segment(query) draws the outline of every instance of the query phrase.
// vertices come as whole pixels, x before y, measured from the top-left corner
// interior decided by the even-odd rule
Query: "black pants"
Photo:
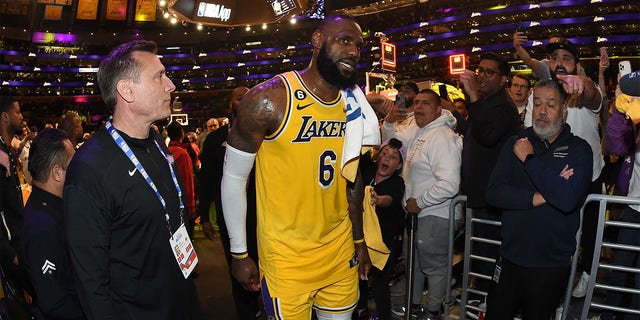
[[[382,271],[373,266],[370,270],[369,277],[371,281],[373,297],[376,305],[376,314],[379,320],[392,320],[391,311],[391,303],[389,283],[393,276],[393,268],[399,253],[392,251]],[[360,280],[359,282],[360,296],[357,307],[358,310],[367,308],[368,302],[368,286],[367,281]]]
[[[217,221],[221,240],[229,268],[229,272],[231,280],[233,297],[238,320],[255,320],[261,311],[260,299],[261,297],[259,292],[252,292],[244,289],[240,283],[231,275],[231,260],[230,243],[228,231],[225,222],[219,194],[214,198],[216,207]],[[256,211],[255,176],[252,170],[249,180],[247,191],[247,218],[246,223],[247,233],[247,250],[249,255],[258,266],[257,239],[256,230],[257,222]]]
[[[570,272],[570,266],[555,268],[530,268],[519,266],[503,258],[501,262],[501,272],[499,281],[496,288],[488,295],[486,320],[512,320],[517,311],[521,310],[522,320],[549,320],[559,305],[562,297],[564,295]]]
[[[260,292],[252,292],[245,289],[242,286],[231,274],[231,271],[229,267],[229,272],[231,280],[232,289],[232,293],[234,300],[238,320],[256,320],[256,315],[260,313]],[[219,214],[218,219],[220,236],[228,265],[231,266],[231,259],[229,238],[223,216]],[[256,264],[258,263],[255,233],[248,232],[247,237],[248,251],[250,256]]]

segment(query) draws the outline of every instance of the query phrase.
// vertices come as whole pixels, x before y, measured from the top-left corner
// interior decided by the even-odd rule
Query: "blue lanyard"
[[[165,220],[171,236],[172,234],[169,221],[171,220],[167,210],[166,203],[156,186],[127,143],[112,125],[111,120],[114,118],[111,116],[106,122],[105,127],[112,138],[129,159],[132,162],[148,184],[155,193],[163,208],[165,213]],[[182,194],[172,165],[169,160],[167,160],[173,181],[178,194],[181,223],[184,223],[183,218],[184,203],[182,201]],[[157,141],[153,139],[158,150],[167,159],[168,159],[166,155],[160,147]]]

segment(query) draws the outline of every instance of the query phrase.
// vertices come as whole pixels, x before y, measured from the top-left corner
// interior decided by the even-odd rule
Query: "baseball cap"
[[[623,93],[631,96],[640,97],[640,70],[637,70],[626,75],[620,78],[619,83],[620,89]]]
[[[381,150],[386,146],[390,144],[391,144],[391,147],[398,150],[400,154],[401,158],[401,162],[405,163],[404,162],[406,159],[406,148],[403,143],[399,140],[394,138],[392,138],[385,140],[380,146],[380,150]],[[400,144],[400,148],[396,147]]]
[[[402,82],[399,82],[394,85],[395,90],[396,89],[398,89],[401,87],[405,86],[411,89],[416,95],[419,93],[419,89],[417,84],[411,81],[406,81]]]
[[[554,51],[558,49],[563,49],[568,51],[573,55],[576,60],[579,60],[579,54],[576,48],[572,42],[566,39],[560,39],[559,41],[555,42],[551,42],[546,45],[546,49],[548,54],[550,54]]]

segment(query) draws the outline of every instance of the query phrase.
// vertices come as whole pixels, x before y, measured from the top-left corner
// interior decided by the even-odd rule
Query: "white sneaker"
[[[554,320],[560,320],[562,319],[563,309],[563,305],[561,305],[556,309],[555,313],[555,317]]]
[[[590,275],[583,271],[580,278],[573,291],[572,292],[572,296],[575,298],[581,298],[585,297],[589,280],[590,276]]]

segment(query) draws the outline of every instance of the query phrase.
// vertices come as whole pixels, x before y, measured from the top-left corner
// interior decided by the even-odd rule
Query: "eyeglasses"
[[[517,89],[528,89],[528,86],[527,85],[515,84],[515,83],[511,85],[513,87]]]
[[[477,76],[483,74],[484,76],[491,77],[495,75],[495,74],[499,74],[499,72],[491,69],[489,69],[482,67],[478,67],[475,72]]]

